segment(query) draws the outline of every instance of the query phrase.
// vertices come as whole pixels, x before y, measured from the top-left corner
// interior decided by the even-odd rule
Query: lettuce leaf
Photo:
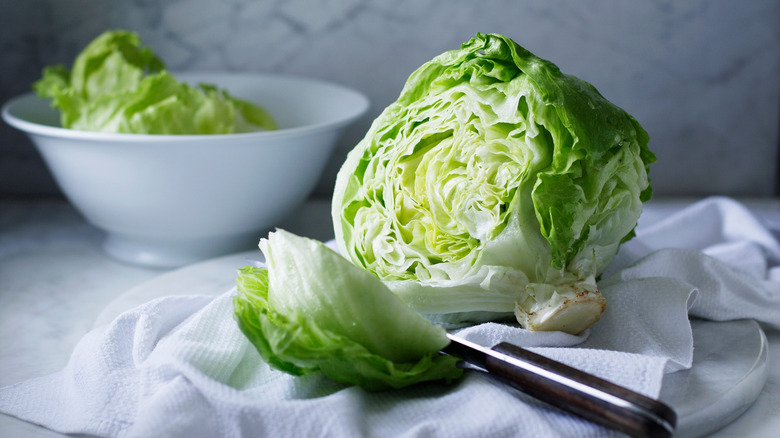
[[[62,127],[79,130],[118,133],[157,134],[223,134],[275,129],[276,125],[270,114],[260,106],[235,98],[213,86],[204,84],[193,86],[180,82],[166,70],[163,62],[147,47],[142,47],[139,36],[132,32],[118,30],[104,32],[94,40],[77,56],[71,69],[58,65],[45,68],[41,79],[32,86],[40,97],[52,99],[52,106],[60,110]]]
[[[296,375],[319,371],[335,381],[359,385],[370,390],[402,387],[425,381],[436,380],[450,381],[459,377],[462,371],[455,366],[457,359],[437,352],[449,343],[443,328],[433,325],[405,305],[374,276],[354,265],[319,242],[279,230],[262,240],[260,245],[267,262],[268,268],[246,267],[239,270],[234,308],[238,325],[266,362],[277,369]]]

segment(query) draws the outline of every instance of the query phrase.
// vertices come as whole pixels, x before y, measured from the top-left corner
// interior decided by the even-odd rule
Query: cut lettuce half
[[[147,134],[224,134],[276,129],[275,121],[265,109],[255,104],[235,98],[213,86],[205,84],[194,86],[179,81],[166,70],[162,61],[147,47],[142,47],[139,36],[132,32],[118,30],[103,33],[94,40],[77,56],[71,69],[58,65],[45,68],[41,79],[32,86],[40,97],[52,99],[52,106],[60,110],[62,128],[101,132]]]
[[[399,97],[378,116],[361,142],[350,152],[337,177],[331,212],[339,251],[358,266],[373,273],[410,306],[434,320],[457,323],[488,320],[513,315],[527,329],[580,332],[599,319],[606,306],[595,281],[624,241],[631,238],[644,201],[652,196],[647,172],[655,157],[647,147],[648,135],[634,118],[602,97],[592,85],[563,73],[552,63],[537,57],[508,38],[497,34],[479,34],[459,49],[443,53],[412,72]]]
[[[359,385],[370,390],[402,387],[425,381],[438,380],[450,381],[459,377],[462,371],[455,366],[457,359],[438,353],[449,341],[443,328],[432,324],[413,311],[384,286],[375,276],[357,267],[319,242],[279,230],[261,241],[260,246],[267,262],[267,267],[245,267],[239,270],[237,282],[238,293],[234,300],[235,315],[240,328],[257,349],[265,361],[277,369],[296,375],[319,371],[335,381]]]

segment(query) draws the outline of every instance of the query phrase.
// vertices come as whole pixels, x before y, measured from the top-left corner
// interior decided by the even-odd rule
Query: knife
[[[634,437],[671,437],[676,426],[676,413],[666,404],[605,380],[506,342],[499,343],[490,349],[448,333],[450,344],[440,351],[445,354],[455,356],[520,391],[556,407],[606,427],[620,431]]]

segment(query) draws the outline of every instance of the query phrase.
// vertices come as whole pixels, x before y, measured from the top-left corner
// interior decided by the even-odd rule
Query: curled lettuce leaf
[[[94,40],[77,56],[71,69],[58,65],[45,68],[41,79],[32,86],[40,97],[52,99],[52,106],[60,110],[62,127],[71,129],[102,132],[148,134],[223,134],[276,129],[275,121],[265,109],[252,103],[235,98],[211,85],[192,86],[179,81],[165,69],[164,63],[147,47],[142,47],[139,36],[132,32],[118,30],[104,32]]]
[[[437,380],[449,381],[459,377],[462,371],[455,366],[457,359],[438,353],[449,341],[443,328],[433,325],[404,304],[373,275],[357,267],[319,242],[279,230],[260,243],[268,268],[248,267],[240,268],[237,283],[238,293],[234,300],[235,316],[242,331],[271,366],[296,376],[319,370],[335,381],[359,385],[370,390],[402,387],[424,381]]]
[[[580,332],[599,319],[606,305],[596,286],[596,279],[614,256],[622,242],[631,238],[644,201],[652,196],[647,172],[655,157],[647,147],[648,135],[634,118],[602,97],[592,85],[562,72],[551,62],[538,58],[505,36],[479,34],[457,50],[446,52],[424,64],[409,77],[399,97],[376,118],[363,140],[350,152],[337,177],[331,212],[339,251],[357,265],[375,274],[411,307],[433,319],[450,322],[481,321],[514,314],[522,325],[530,329]]]

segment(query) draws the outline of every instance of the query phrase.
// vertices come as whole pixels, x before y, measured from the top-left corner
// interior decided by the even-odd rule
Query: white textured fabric
[[[124,437],[365,436],[435,437],[490,436],[587,437],[616,435],[609,431],[559,411],[495,383],[477,372],[468,372],[457,384],[424,384],[402,390],[371,393],[332,382],[317,374],[296,378],[270,369],[239,331],[232,315],[232,290],[218,296],[173,296],[160,298],[122,314],[109,325],[90,332],[79,342],[66,368],[60,372],[0,389],[0,411],[61,432]],[[637,238],[625,245],[599,286],[610,304],[602,320],[584,335],[574,336],[557,333],[532,333],[506,324],[488,323],[460,330],[459,335],[486,346],[507,340],[651,396],[658,396],[664,373],[691,367],[693,343],[688,314],[715,320],[753,318],[772,327],[780,327],[780,273],[776,267],[780,254],[778,242],[739,204],[729,199],[713,198],[701,202],[641,232]]]

